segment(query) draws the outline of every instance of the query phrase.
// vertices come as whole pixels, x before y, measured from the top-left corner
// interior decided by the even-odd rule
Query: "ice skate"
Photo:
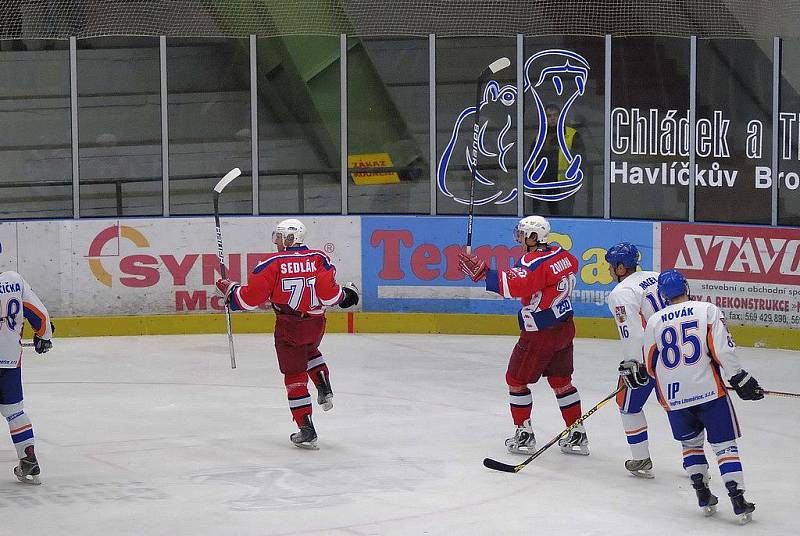
[[[702,510],[705,516],[712,516],[716,511],[718,502],[718,498],[712,494],[710,489],[702,474],[698,473],[691,476],[692,486],[695,489],[698,501],[698,505]]]
[[[317,387],[318,392],[317,395],[317,400],[323,411],[328,411],[333,408],[333,404],[332,400],[333,396],[332,388],[329,380],[324,370],[318,372],[317,376],[318,380]]]
[[[558,444],[564,454],[589,455],[588,442],[588,438],[583,425],[578,425],[570,430],[569,434],[564,438],[561,438],[558,442]]]
[[[14,468],[14,473],[20,482],[27,484],[37,485],[41,484],[40,477],[40,468],[34,452],[34,446],[30,446],[25,449],[26,456],[19,461],[19,465]]]
[[[755,504],[746,501],[743,494],[743,490],[738,489],[736,482],[727,482],[726,487],[733,507],[734,513],[737,517],[740,524],[746,524],[752,520],[752,513],[755,509]]]
[[[635,476],[642,478],[652,479],[654,476],[652,472],[652,462],[650,458],[647,458],[642,460],[627,460],[625,463],[625,468]]]
[[[299,431],[290,435],[290,439],[295,446],[299,448],[314,450],[319,450],[316,445],[317,435],[310,415],[306,415],[304,418],[304,424],[300,427]]]
[[[536,442],[530,419],[526,419],[522,425],[517,427],[515,434],[513,437],[506,439],[505,444],[509,452],[518,454],[529,455],[534,453],[536,449]]]

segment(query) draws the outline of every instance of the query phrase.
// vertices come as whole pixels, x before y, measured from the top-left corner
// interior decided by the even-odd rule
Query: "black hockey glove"
[[[757,380],[744,370],[742,370],[731,378],[730,382],[739,397],[744,400],[759,400],[764,398],[763,390],[758,383]]]
[[[359,297],[355,283],[349,282],[342,286],[342,290],[344,294],[344,299],[338,304],[342,308],[348,308],[357,305],[359,302]]]
[[[48,352],[52,346],[52,341],[40,338],[36,334],[33,337],[34,348],[37,353],[42,354]]]
[[[633,360],[626,360],[619,363],[619,374],[626,386],[631,389],[637,389],[646,385],[649,381],[649,377],[641,362]]]

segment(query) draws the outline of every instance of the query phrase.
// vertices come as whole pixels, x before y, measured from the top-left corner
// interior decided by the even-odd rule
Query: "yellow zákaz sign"
[[[366,168],[393,167],[392,161],[388,153],[369,153],[367,154],[360,154],[348,155],[348,164],[349,168]],[[355,184],[360,185],[400,183],[400,179],[396,172],[362,172],[351,174]]]

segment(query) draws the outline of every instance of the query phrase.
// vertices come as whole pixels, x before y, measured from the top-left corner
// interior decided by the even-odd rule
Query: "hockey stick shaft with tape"
[[[800,398],[800,393],[796,393],[780,391],[768,390],[759,387],[758,391],[766,396],[773,396],[789,398]],[[737,390],[733,387],[725,384],[725,388],[730,391],[733,391]]]
[[[625,386],[621,386],[614,391],[577,419],[574,423],[563,430],[545,445],[535,452],[522,463],[515,465],[510,465],[486,457],[483,462],[484,466],[490,469],[505,472],[516,473],[525,468],[528,464],[539,456],[557,442],[557,441],[583,422],[617,395]]]
[[[471,176],[470,180],[469,201],[466,245],[465,249],[467,254],[471,254],[474,214],[475,184],[478,171],[478,150],[481,127],[480,120],[480,114],[482,91],[483,86],[487,77],[490,73],[494,74],[507,67],[511,64],[510,60],[506,57],[501,57],[493,62],[486,68],[481,73],[476,84],[475,117],[473,126],[472,141],[470,160]]]
[[[219,210],[219,197],[226,186],[241,174],[240,168],[234,168],[225,175],[216,185],[213,192],[213,199],[217,246],[217,254],[220,265],[220,271],[222,279],[226,279],[227,271],[224,259],[224,252]],[[235,353],[233,338],[230,306],[226,299],[225,304],[226,325],[229,345],[229,351],[232,370],[236,368]]]
[[[800,398],[800,393],[795,393],[779,391],[766,390],[762,389],[761,391],[764,395],[773,396],[792,398]]]

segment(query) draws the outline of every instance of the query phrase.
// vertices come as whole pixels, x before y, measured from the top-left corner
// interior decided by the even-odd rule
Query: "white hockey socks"
[[[25,449],[34,444],[34,434],[32,424],[29,418],[23,409],[23,403],[20,402],[16,404],[0,405],[0,412],[6,419],[8,423],[12,441],[17,451],[18,458],[21,459],[26,456]]]
[[[689,475],[698,474],[702,474],[705,482],[708,483],[708,462],[704,452],[705,432],[701,431],[698,435],[691,439],[687,440],[681,442],[683,449],[683,466]]]
[[[650,458],[648,436],[648,427],[644,412],[632,413],[628,413],[620,412],[622,422],[626,435],[627,440],[634,460],[642,460]]]
[[[745,490],[742,468],[739,457],[737,444],[735,440],[719,443],[712,443],[711,445],[716,455],[721,476],[725,483],[731,482],[735,482],[740,490]]]

